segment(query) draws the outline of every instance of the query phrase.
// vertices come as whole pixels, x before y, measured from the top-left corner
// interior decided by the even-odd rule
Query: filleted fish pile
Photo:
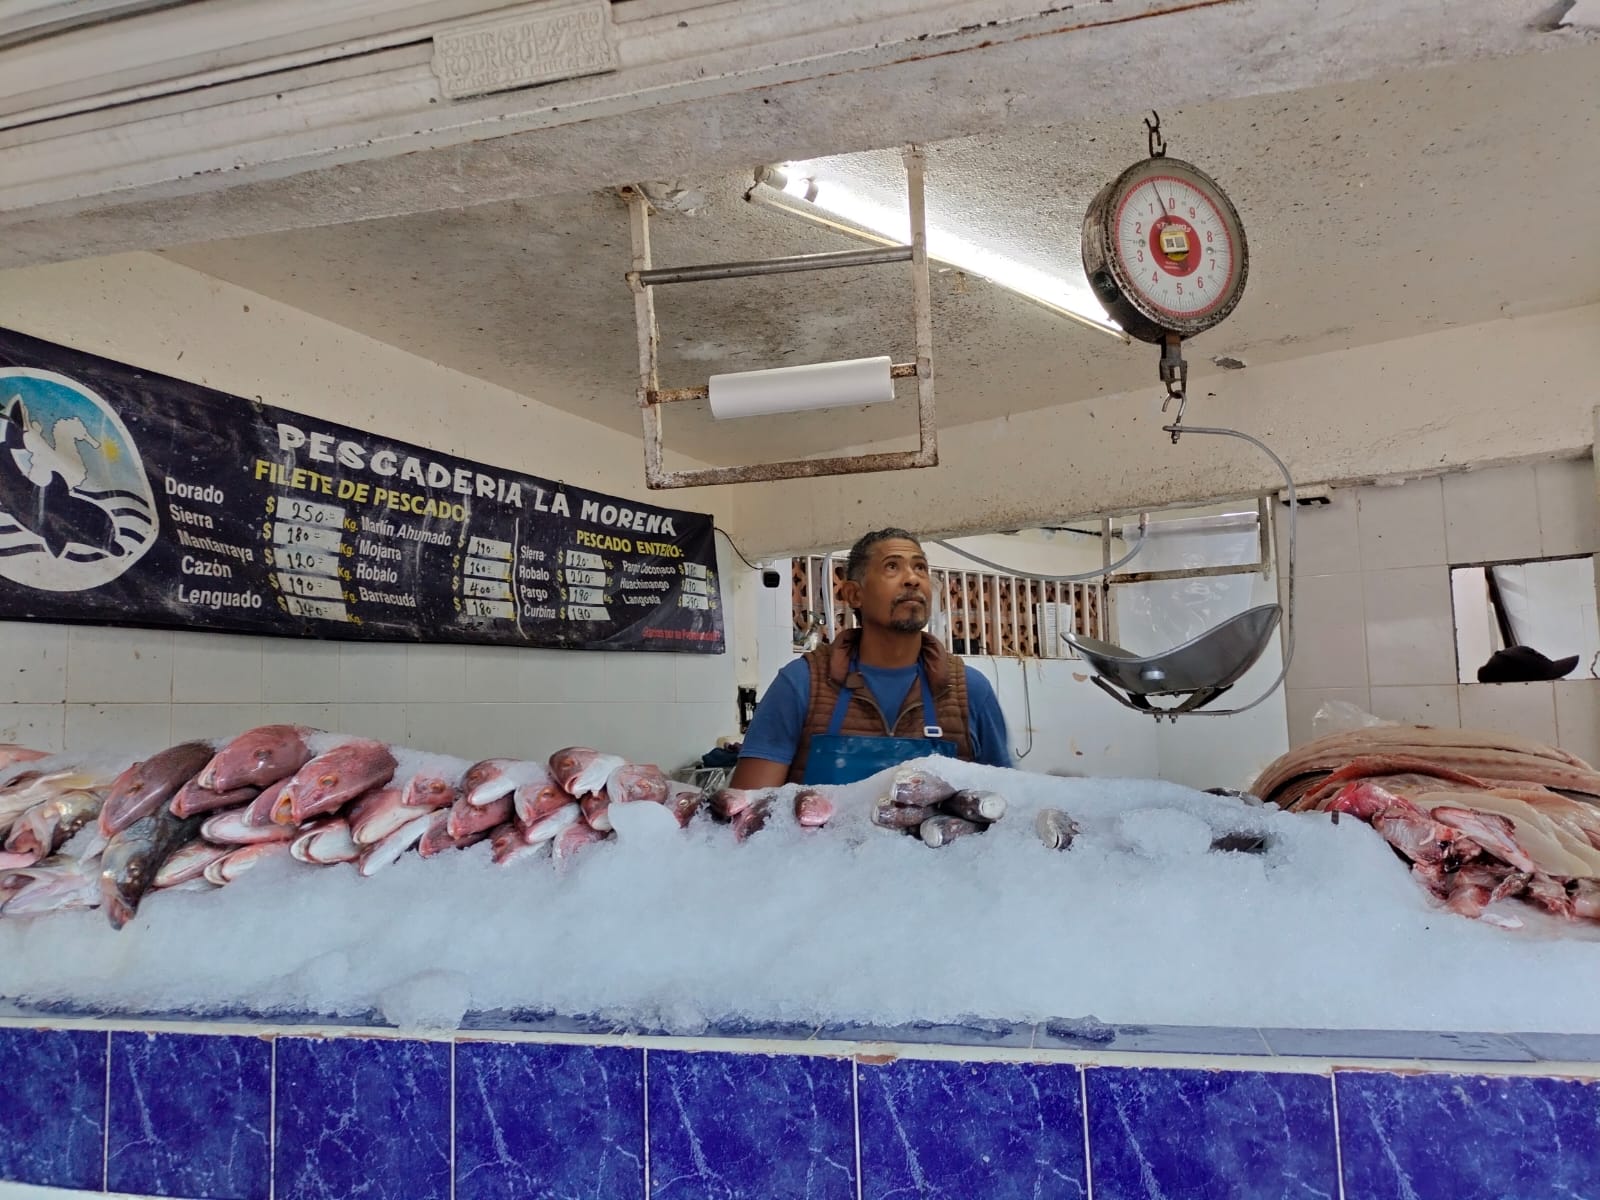
[[[565,747],[544,760],[494,758],[474,763],[285,724],[254,728],[223,744],[197,740],[178,744],[125,767],[34,767],[47,756],[19,747],[0,747],[0,915],[19,917],[68,908],[102,907],[114,928],[126,925],[148,891],[209,890],[227,885],[265,860],[282,857],[313,865],[353,864],[360,876],[371,876],[412,851],[425,858],[489,841],[496,864],[546,856],[559,862],[613,834],[612,805],[648,802],[659,807],[664,819],[685,828],[701,807],[701,789],[670,779],[660,768],[585,747]],[[722,793],[714,816],[732,823],[739,841],[763,826],[773,810],[770,795]],[[792,805],[802,826],[819,827],[833,816],[832,802],[816,791],[802,791]]]
[[[1515,928],[1524,924],[1512,902],[1529,905],[1564,919],[1600,922],[1600,771],[1565,751],[1511,735],[1463,730],[1394,725],[1339,732],[1296,748],[1269,766],[1252,790],[1263,799],[1291,811],[1346,814],[1372,825],[1410,866],[1413,877],[1452,912]]]

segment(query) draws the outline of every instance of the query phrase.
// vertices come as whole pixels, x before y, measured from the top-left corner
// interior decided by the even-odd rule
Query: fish
[[[180,817],[172,812],[170,805],[142,818],[112,836],[101,856],[100,886],[103,905],[113,929],[122,929],[136,914],[139,903],[166,861],[179,849],[197,838],[204,821],[204,816]]]
[[[165,749],[143,761],[135,763],[113,780],[99,815],[100,829],[109,837],[168,803],[179,789],[197,775],[210,760],[214,750],[208,742],[188,741]]]
[[[834,818],[836,810],[832,800],[815,789],[803,789],[795,794],[793,802],[796,819],[802,827],[813,828],[821,827]]]
[[[511,820],[513,809],[513,798],[509,795],[505,795],[487,805],[472,805],[464,797],[457,799],[447,812],[443,813],[443,826],[451,840],[462,839],[477,833],[486,833]]]
[[[169,806],[176,817],[184,818],[246,804],[254,800],[258,794],[257,788],[243,787],[226,792],[214,792],[201,786],[194,780],[190,780],[174,794]]]
[[[521,838],[530,845],[555,839],[571,827],[583,821],[583,814],[580,804],[570,804],[533,825],[521,830]]]
[[[455,809],[433,812],[433,819],[417,845],[419,857],[428,858],[452,849],[461,849],[487,839],[502,828],[512,828],[503,823],[456,836],[450,832],[450,821]],[[475,813],[485,809],[473,809]]]
[[[922,823],[937,814],[936,809],[895,805],[886,795],[875,804],[870,817],[873,824],[882,828],[911,832],[919,829]]]
[[[333,811],[370,790],[382,787],[392,780],[397,764],[388,747],[376,741],[360,739],[348,742],[312,759],[300,768],[280,794],[273,816],[278,823],[300,825],[311,817]]]
[[[425,809],[435,809],[447,807],[455,803],[458,797],[456,786],[453,781],[435,773],[419,772],[408,779],[401,790],[403,805],[409,808]]]
[[[576,799],[566,792],[546,773],[543,783],[537,781],[525,783],[517,787],[513,795],[513,805],[516,822],[523,825],[531,825]]]
[[[298,832],[295,828],[277,824],[258,825],[249,822],[250,806],[212,813],[208,816],[201,829],[202,837],[210,842],[235,846],[259,844],[293,840]]]
[[[1517,842],[1515,827],[1507,817],[1492,813],[1486,813],[1450,806],[1436,806],[1431,809],[1431,816],[1436,820],[1465,834],[1489,852],[1520,871],[1532,873],[1537,870],[1536,866]]]
[[[275,824],[274,814],[282,792],[292,780],[292,776],[265,787],[260,793],[245,809],[245,820],[252,825],[268,825]]]
[[[401,789],[389,787],[370,792],[359,800],[349,811],[348,820],[353,840],[357,845],[365,847],[377,844],[414,819],[439,811],[433,807],[409,807],[402,803],[404,794]]]
[[[526,783],[536,783],[549,776],[542,764],[502,758],[481,760],[468,769],[462,781],[461,790],[469,802],[475,805],[486,805],[505,795],[510,795],[520,786]]]
[[[311,759],[312,753],[305,740],[312,730],[284,723],[257,727],[240,734],[218,751],[200,772],[197,782],[208,791],[223,793],[246,787],[262,789],[292,776]]]
[[[732,819],[733,831],[736,842],[742,842],[765,827],[770,807],[770,799],[764,799],[760,802],[746,807]]]
[[[680,827],[687,828],[695,814],[700,808],[703,797],[702,789],[694,785],[670,781],[666,804],[672,811]]]
[[[570,859],[586,846],[607,840],[610,835],[595,830],[583,823],[578,823],[564,830],[552,843],[552,857],[558,861]]]
[[[381,840],[364,848],[358,861],[358,873],[364,877],[369,877],[395,862],[408,850],[414,847],[427,831],[429,825],[437,814],[437,810],[429,809],[421,815],[412,818],[389,833]]]
[[[80,829],[96,818],[102,807],[101,793],[73,790],[41,802],[24,811],[16,820],[5,843],[6,852],[31,854],[35,862],[48,857],[59,849]]]
[[[584,794],[580,804],[583,818],[589,826],[599,832],[610,832],[614,829],[607,810],[611,802],[604,792]]]
[[[181,847],[170,856],[157,871],[153,885],[154,889],[167,889],[183,885],[203,878],[205,870],[212,863],[231,854],[236,847],[213,844],[200,838]]]
[[[1271,839],[1265,835],[1240,831],[1220,834],[1212,840],[1208,850],[1218,852],[1260,854],[1265,853],[1271,845]]]
[[[1068,850],[1080,830],[1078,825],[1066,812],[1056,809],[1041,809],[1035,817],[1035,829],[1040,839],[1047,848],[1054,850]]]
[[[566,791],[581,800],[585,795],[601,792],[614,771],[626,765],[625,760],[618,756],[606,754],[594,749],[585,747],[567,747],[554,753],[549,760],[549,769],[556,782]]]
[[[944,812],[977,823],[993,823],[1001,819],[1007,810],[1007,803],[1004,797],[994,792],[970,790],[962,790],[937,805]]]
[[[612,772],[605,784],[606,793],[612,802],[645,802],[666,803],[669,791],[669,779],[657,766],[626,763]]]
[[[68,909],[86,909],[96,907],[101,901],[96,867],[94,862],[55,856],[31,866],[10,872],[11,879],[21,878],[25,882],[11,891],[0,911],[5,917],[21,917]]]
[[[312,823],[301,830],[290,846],[291,856],[299,861],[315,865],[328,865],[353,861],[359,857],[361,849],[353,839],[348,821],[343,818],[335,817]]]
[[[4,770],[16,764],[33,761],[51,756],[49,752],[34,750],[15,744],[0,744],[0,770]]]
[[[935,848],[945,845],[957,838],[982,831],[986,826],[956,816],[940,815],[928,819],[919,827],[919,834],[924,843]]]
[[[13,779],[0,790],[0,833],[7,832],[21,814],[41,802],[71,791],[87,791],[104,792],[110,781],[98,775],[75,769],[66,769],[47,773],[25,772]]]
[[[924,769],[901,766],[896,770],[892,778],[889,794],[892,803],[909,807],[932,807],[956,794],[957,788]]]
[[[521,859],[531,859],[549,854],[554,843],[552,838],[530,844],[524,840],[521,830],[515,826],[503,826],[491,835],[492,861],[496,864],[502,865]]]
[[[725,821],[733,819],[747,809],[770,796],[770,792],[765,790],[724,788],[712,795],[709,802],[713,815]]]
[[[206,881],[218,887],[232,882],[264,861],[289,856],[290,846],[288,842],[280,841],[237,847],[223,857],[209,864],[203,873]]]

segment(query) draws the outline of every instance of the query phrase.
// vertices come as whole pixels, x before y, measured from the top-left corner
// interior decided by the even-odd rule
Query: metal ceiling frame
[[[911,233],[910,245],[678,268],[653,268],[649,235],[649,202],[638,187],[623,190],[631,211],[632,268],[625,276],[634,296],[640,375],[638,401],[642,415],[647,487],[655,490],[911,469],[938,466],[932,351],[931,296],[928,266],[924,188],[924,157],[920,146],[909,146],[904,152]],[[662,407],[668,404],[709,398],[709,386],[661,389],[659,377],[659,337],[652,288],[673,283],[716,280],[903,262],[911,262],[917,361],[893,364],[890,376],[917,380],[919,449],[912,451],[886,452],[668,472],[663,465]]]

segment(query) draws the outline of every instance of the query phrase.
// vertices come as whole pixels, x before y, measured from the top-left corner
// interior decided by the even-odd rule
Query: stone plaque
[[[432,68],[448,98],[485,94],[570,78],[613,71],[620,65],[613,39],[609,0],[569,0],[538,11],[494,22],[478,23],[435,33]]]

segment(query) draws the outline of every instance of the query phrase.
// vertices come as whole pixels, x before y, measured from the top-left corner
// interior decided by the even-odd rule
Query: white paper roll
[[[709,401],[714,418],[723,419],[879,403],[894,399],[890,357],[879,357],[710,376]]]

